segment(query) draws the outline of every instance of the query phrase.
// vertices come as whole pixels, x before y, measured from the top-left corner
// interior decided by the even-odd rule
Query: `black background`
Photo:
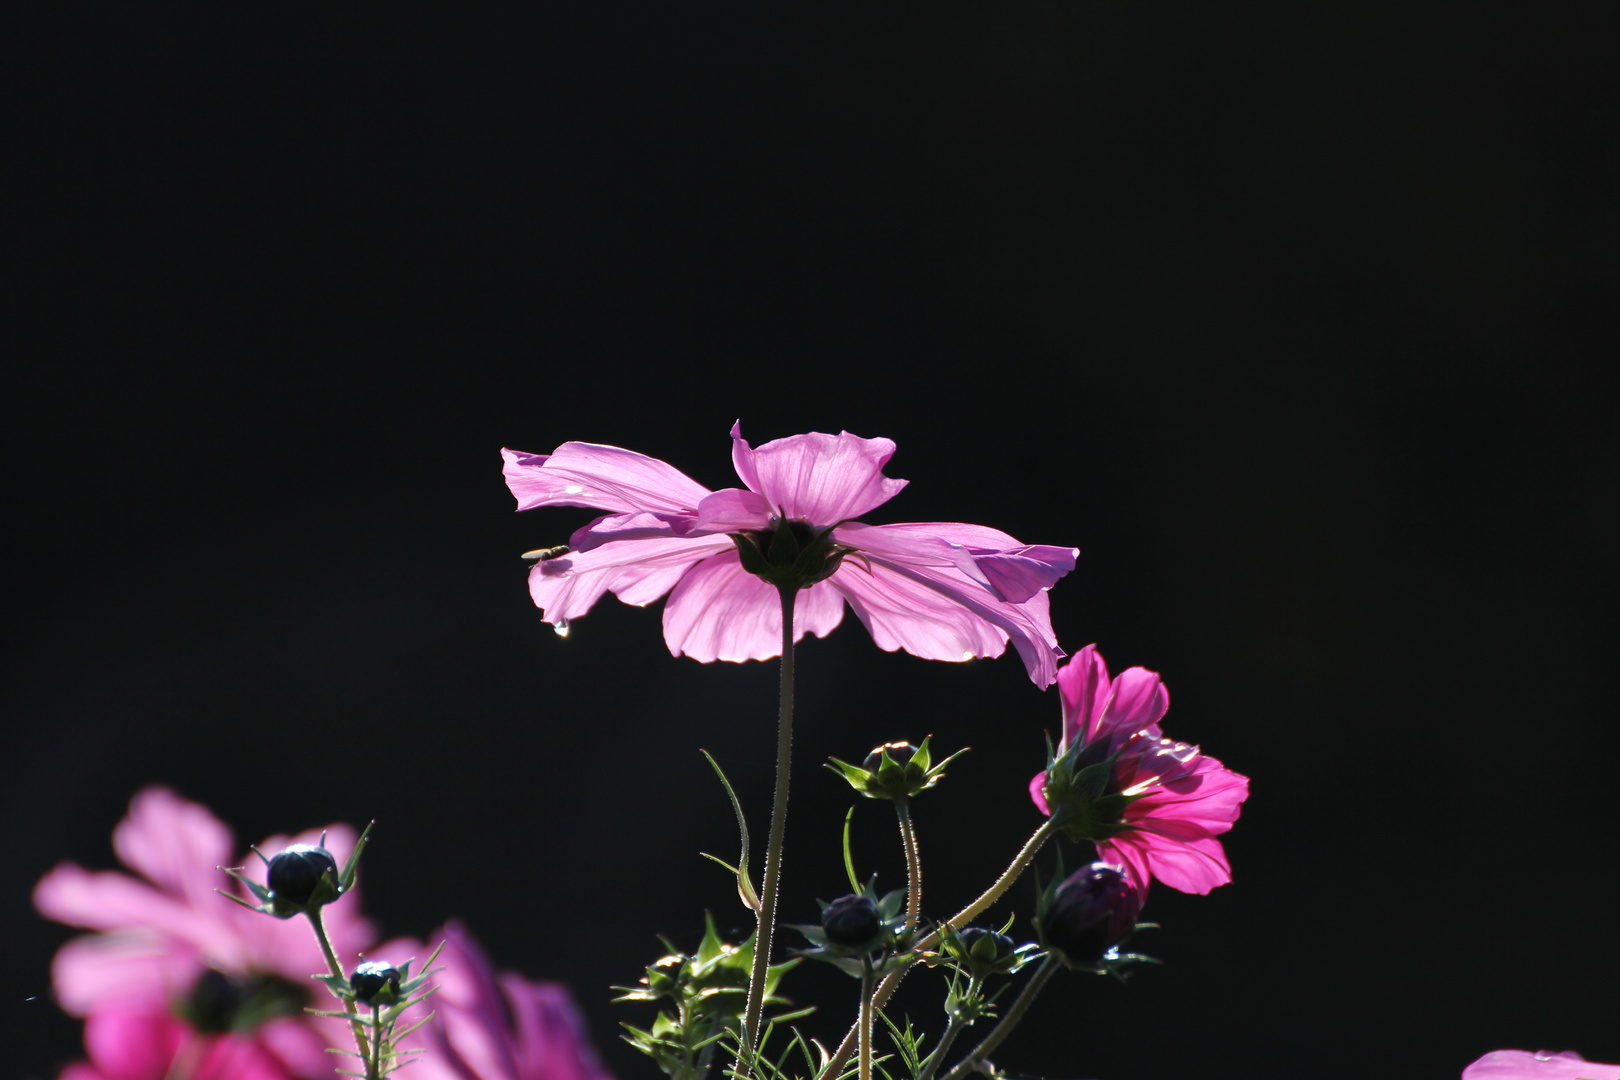
[[[33,916],[27,890],[58,859],[113,866],[108,834],[137,787],[162,781],[215,808],[241,839],[376,816],[365,905],[390,933],[421,934],[459,914],[504,965],[574,985],[603,1052],[623,1080],[652,1072],[613,1032],[648,1013],[606,999],[659,953],[658,932],[692,944],[708,906],[728,930],[748,924],[724,875],[695,852],[736,853],[731,813],[696,749],[720,756],[763,835],[774,733],[775,665],[702,665],[667,655],[656,614],[605,601],[560,641],[528,602],[519,551],[563,541],[588,511],[511,512],[496,450],[548,451],[569,438],[624,445],[668,460],[711,488],[730,486],[729,424],[758,442],[811,429],[891,436],[907,490],[868,521],[966,520],[1085,552],[1051,596],[1060,640],[1163,672],[1175,699],[1166,727],[1253,778],[1253,796],[1228,843],[1236,881],[1203,899],[1156,888],[1146,914],[1165,926],[1142,944],[1167,962],[1127,985],[1066,975],[997,1058],[1009,1070],[1049,1077],[1451,1077],[1486,1049],[1551,1047],[1616,1061],[1615,931],[1614,418],[1609,390],[1616,231],[1612,45],[1593,5],[1023,3],[967,6],[581,4],[514,9],[92,6],[18,1],[4,17],[6,282],[4,779],[7,1071],[43,1077],[76,1051],[77,1026],[48,1004],[48,958],[70,932]],[[951,666],[878,651],[853,617],[801,651],[801,719],[783,915],[801,921],[843,887],[836,842],[848,792],[814,763],[900,737],[975,747],[918,807],[930,910],[953,909],[989,881],[1039,819],[1023,790],[1059,712],[1012,658]],[[856,812],[856,858],[896,886],[903,872],[887,808],[865,802]],[[827,1006],[808,1030],[834,1039],[848,1026],[855,986],[835,972],[801,972],[788,989]],[[902,1007],[931,1032],[943,1025],[934,975],[912,978]]]

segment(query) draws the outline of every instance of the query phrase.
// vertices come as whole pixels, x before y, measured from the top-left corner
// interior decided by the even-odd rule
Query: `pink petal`
[[[1106,663],[1093,643],[1078,651],[1056,674],[1063,707],[1065,745],[1091,742],[1097,735],[1096,726],[1104,711],[1112,686]]]
[[[1118,856],[1133,873],[1133,881],[1145,895],[1147,887],[1145,878],[1137,882],[1135,874],[1145,867],[1152,877],[1179,891],[1204,895],[1216,887],[1231,882],[1231,870],[1220,841],[1212,838],[1185,840],[1172,839],[1144,831],[1132,831],[1098,844],[1099,857],[1114,862]]]
[[[145,930],[133,929],[107,934],[89,935],[73,939],[62,946],[52,960],[52,985],[59,1005],[72,1016],[83,1016],[91,1012],[110,1008],[128,1011],[163,1011],[168,1003],[187,992],[204,965],[196,951],[179,945],[171,938]]]
[[[108,1080],[163,1080],[181,1047],[191,1034],[185,1025],[162,1012],[146,1013],[107,1011],[90,1015],[85,1022],[84,1041],[89,1058]]]
[[[848,556],[831,580],[844,593],[881,648],[891,651],[897,647],[923,658],[957,661],[1000,655],[1010,638],[1036,685],[1044,688],[1054,682],[1061,653],[1051,628],[1047,594],[1041,591],[1020,605],[1003,602],[953,568],[907,566],[869,553],[863,560],[871,566],[870,573],[856,556]]]
[[[329,1075],[335,1057],[326,1051],[332,1046],[348,1050],[353,1050],[352,1037],[346,1023],[310,1016],[302,1020],[284,1017],[269,1021],[258,1029],[255,1036],[270,1057],[286,1071],[298,1076],[321,1077]],[[337,1009],[338,1005],[323,990],[315,1007]]]
[[[687,514],[643,512],[609,515],[596,519],[571,535],[569,546],[576,552],[585,552],[612,542],[686,536],[690,531],[693,519]]]
[[[217,867],[229,861],[235,845],[229,829],[202,805],[182,799],[167,788],[151,786],[135,794],[127,816],[114,828],[113,844],[119,860],[165,890],[185,897],[194,906],[215,902],[213,890],[219,883]]]
[[[692,513],[708,490],[665,462],[617,447],[568,441],[550,455],[535,455],[503,448],[505,478],[522,511],[542,506],[581,506],[622,513],[639,510]]]
[[[665,605],[663,620],[666,643],[674,656],[686,655],[702,662],[760,660],[780,655],[782,632],[780,601],[776,589],[743,569],[734,549],[727,549],[700,562],[682,578]],[[801,640],[807,631],[823,638],[842,620],[843,600],[825,581],[796,594],[794,618],[794,641]]]
[[[509,972],[499,978],[512,1017],[520,1076],[525,1080],[610,1080],[590,1045],[584,1021],[566,988],[556,984],[535,983]]]
[[[199,947],[218,941],[218,927],[199,923],[193,905],[168,895],[117,871],[91,872],[65,862],[48,873],[36,886],[33,897],[36,908],[48,918],[74,926],[107,931],[138,927],[160,932]],[[229,880],[221,873],[217,878],[222,884]]]
[[[1119,674],[1113,681],[1106,719],[1101,726],[1111,729],[1135,731],[1156,723],[1164,717],[1169,705],[1169,695],[1158,674],[1139,667],[1132,667]]]
[[[705,532],[731,532],[767,529],[774,511],[764,497],[750,490],[731,488],[718,491],[706,497],[698,506],[695,529]]]
[[[1201,755],[1196,761],[1194,775],[1166,784],[1163,789],[1146,794],[1127,808],[1126,819],[1177,820],[1195,823],[1212,835],[1227,832],[1238,818],[1249,793],[1249,778],[1228,770],[1216,759]]]
[[[1620,1066],[1587,1062],[1576,1053],[1569,1051],[1558,1053],[1539,1051],[1533,1054],[1516,1049],[1489,1052],[1463,1070],[1461,1080],[1620,1080]]]
[[[907,481],[884,478],[881,469],[895,451],[895,444],[887,438],[864,439],[843,431],[838,435],[811,433],[775,440],[753,450],[742,437],[739,423],[732,430],[734,463],[746,486],[764,497],[769,505],[791,519],[800,519],[819,526],[829,526],[858,516],[887,501],[906,486]]]
[[[105,1075],[86,1062],[75,1062],[65,1067],[59,1075],[58,1080],[110,1080]]]
[[[857,559],[849,556],[829,581],[839,589],[868,629],[878,647],[886,651],[902,650],[925,659],[959,662],[978,657],[995,657],[1003,653],[1009,634],[927,581],[914,580],[910,573],[873,561],[870,570]]]
[[[1029,792],[1035,804],[1043,815],[1050,816],[1049,804],[1045,795],[1045,786],[1046,774],[1044,770],[1032,778],[1028,787]]]
[[[1074,568],[1079,549],[1025,545],[1005,533],[982,526],[948,522],[909,523],[874,526],[851,522],[840,527],[835,537],[841,541],[907,565],[954,565],[969,579],[980,583],[999,600],[1020,604],[1051,585]]]
[[[693,565],[717,552],[734,551],[730,538],[723,536],[652,539],[610,544],[590,550],[536,563],[529,573],[530,594],[547,622],[559,626],[586,613],[606,591],[612,590],[625,602],[639,605],[649,603],[670,590]]]

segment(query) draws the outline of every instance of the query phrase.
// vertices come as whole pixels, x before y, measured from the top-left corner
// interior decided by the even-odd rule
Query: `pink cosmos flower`
[[[1158,723],[1168,709],[1169,696],[1158,674],[1139,667],[1129,668],[1113,681],[1095,645],[1087,645],[1056,674],[1063,705],[1063,734],[1057,758],[1074,749],[1080,767],[1116,759],[1104,796],[1094,802],[1110,820],[1088,821],[1100,860],[1124,865],[1134,885],[1145,895],[1151,877],[1181,891],[1204,894],[1231,880],[1231,871],[1218,835],[1231,829],[1248,794],[1248,778],[1230,771],[1194,746],[1165,738]],[[1041,813],[1050,815],[1049,794],[1056,800],[1047,771],[1034,776],[1028,790]],[[1083,808],[1076,821],[1096,815]]]
[[[314,1002],[312,975],[327,970],[319,947],[305,919],[279,920],[249,910],[214,893],[232,884],[217,866],[244,865],[228,828],[202,806],[185,800],[163,787],[149,787],[138,793],[113,835],[115,853],[139,878],[118,871],[92,872],[66,862],[46,874],[33,891],[36,907],[47,918],[98,932],[72,939],[59,950],[51,967],[57,1000],[70,1015],[93,1017],[86,1029],[93,1063],[111,1080],[134,1080],[149,1054],[132,1046],[128,1075],[110,1066],[114,1038],[96,1032],[146,1030],[152,1039],[174,1037],[173,1028],[144,1027],[132,1019],[176,1012],[210,1015],[236,1026],[253,1019],[252,1041],[286,1072],[299,1077],[329,1077],[334,1062],[325,1047],[344,1044],[343,1026],[314,1020],[301,1011]],[[325,924],[341,957],[352,958],[373,940],[371,927],[359,914],[358,897],[350,895],[325,910]],[[326,845],[342,863],[357,837],[348,825],[329,828]],[[271,855],[294,842],[315,843],[319,832],[267,839],[259,848]]]
[[[1568,1051],[1556,1054],[1548,1051],[1529,1052],[1514,1050],[1502,1050],[1488,1053],[1467,1067],[1462,1074],[1462,1080],[1620,1080],[1620,1065],[1609,1065],[1587,1062],[1578,1054]]]
[[[291,1080],[291,1074],[252,1037],[232,1034],[202,1035],[165,1010],[138,1012],[115,1008],[93,1014],[86,1019],[84,1040],[89,1061],[71,1064],[60,1073],[60,1080]]]
[[[434,979],[437,990],[420,1009],[434,1012],[429,1024],[406,1039],[405,1048],[419,1047],[425,1052],[411,1055],[407,1075],[415,1080],[612,1080],[592,1049],[584,1023],[566,987],[557,984],[533,982],[509,971],[497,975],[480,946],[460,922],[451,921],[431,939],[445,942],[433,966],[441,969]],[[425,959],[432,950],[408,940],[386,944],[379,955]]]
[[[562,632],[609,590],[628,604],[644,605],[670,593],[663,615],[665,640],[672,653],[703,661],[765,659],[779,655],[783,630],[776,588],[743,569],[731,535],[770,533],[783,521],[804,536],[825,537],[848,554],[829,577],[797,593],[793,640],[809,632],[822,638],[840,623],[846,600],[882,649],[950,662],[1000,655],[1011,641],[1037,685],[1050,686],[1062,655],[1051,627],[1046,590],[1074,567],[1078,548],[1025,545],[997,529],[956,523],[869,525],[853,520],[888,501],[907,484],[881,473],[896,448],[892,440],[812,433],[776,440],[755,449],[732,428],[734,466],[745,487],[711,491],[662,461],[612,446],[568,441],[548,456],[503,449],[504,474],[521,510],[544,506],[580,506],[608,512],[572,535],[567,553],[537,562],[529,574],[530,592],[545,619]]]

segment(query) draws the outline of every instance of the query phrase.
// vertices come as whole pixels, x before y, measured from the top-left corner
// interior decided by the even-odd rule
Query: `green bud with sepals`
[[[945,766],[967,749],[959,750],[937,764],[933,762],[929,736],[917,748],[906,742],[887,743],[873,749],[859,767],[833,757],[825,767],[840,775],[857,791],[867,798],[891,799],[914,796],[934,786],[943,779]]]

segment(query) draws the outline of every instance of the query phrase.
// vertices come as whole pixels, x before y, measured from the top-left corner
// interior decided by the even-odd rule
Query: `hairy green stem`
[[[970,1072],[980,1067],[986,1059],[1005,1039],[1022,1019],[1029,1007],[1058,967],[1057,960],[1049,954],[1027,984],[1009,1011],[985,1039],[946,1076],[945,1080],[961,1080]]]
[[[873,1017],[872,1002],[875,979],[869,954],[863,957],[863,971],[859,1018],[859,1080],[871,1080],[872,1072],[872,1035]]]
[[[305,910],[324,954],[330,974],[340,979],[345,978],[344,972],[324,926],[321,907],[317,906]],[[344,1008],[350,1019],[352,1029],[362,1062],[366,1064],[368,1073],[372,1071],[370,1046],[354,1000],[343,998]],[[375,1076],[368,1080],[378,1080]]]
[[[743,1052],[750,1070],[760,1028],[778,897],[778,889],[789,789],[792,739],[794,668],[793,614],[796,586],[779,586],[782,611],[783,636],[780,668],[781,676],[775,793],[754,945],[754,953],[743,1030]]]
[[[916,926],[920,912],[922,889],[922,879],[918,843],[911,816],[908,797],[902,794],[895,797],[893,801],[896,808],[908,867],[908,885],[906,930],[910,931]]]
[[[949,925],[960,929],[998,900],[1021,875],[1042,847],[1058,830],[1061,821],[1055,815],[1042,824],[1019,851],[1007,869],[983,894],[949,920]],[[826,1067],[819,1075],[826,1080],[835,1080],[855,1049],[859,1025],[848,1032]],[[881,1011],[912,965],[903,962],[884,977],[875,994],[874,1010]],[[921,939],[914,948],[919,951],[931,947],[939,941],[941,934],[937,930]]]

